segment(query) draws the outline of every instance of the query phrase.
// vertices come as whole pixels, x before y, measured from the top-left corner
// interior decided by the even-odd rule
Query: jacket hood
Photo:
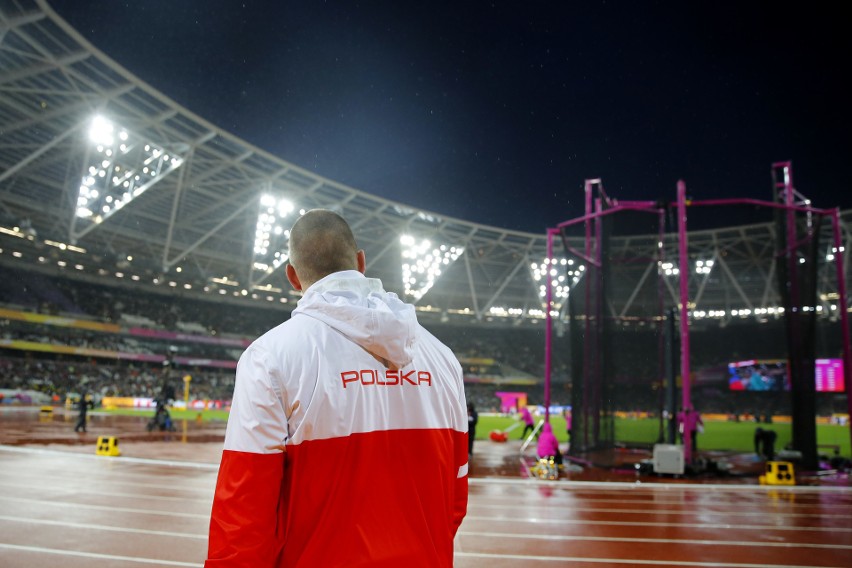
[[[298,303],[293,315],[302,314],[322,321],[341,333],[373,355],[400,369],[412,361],[417,322],[414,306],[403,302],[396,294],[384,291],[380,280],[367,278],[358,271],[343,271],[329,275],[310,286]]]

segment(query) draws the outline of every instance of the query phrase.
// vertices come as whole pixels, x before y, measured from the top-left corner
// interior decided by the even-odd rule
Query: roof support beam
[[[728,266],[727,262],[720,256],[718,260],[728,278],[731,285],[737,292],[748,307],[748,308],[753,310],[754,306],[739,284],[736,278]]]
[[[43,63],[24,68],[4,74],[0,79],[0,85],[15,82],[56,70],[60,70],[80,61],[84,60],[91,55],[84,51],[79,51],[47,63]]]
[[[483,312],[488,312],[493,305],[505,289],[521,268],[521,267],[529,265],[529,259],[527,255],[524,255],[507,276],[503,280],[503,281],[496,291],[483,307]]]
[[[163,270],[167,271],[175,264],[187,255],[191,253],[211,237],[217,233],[234,219],[245,211],[249,206],[256,206],[256,199],[244,199],[245,191],[237,196],[242,198],[243,203],[233,211],[225,218],[209,231],[200,238],[194,243],[179,253],[171,259],[164,258]]]
[[[650,261],[628,299],[623,307],[621,313],[617,316],[621,318],[625,317],[628,311],[643,285],[654,267],[658,264],[655,258],[654,260]]]
[[[470,292],[475,316],[478,322],[482,319],[482,313],[479,308],[477,296],[470,264],[470,257],[469,250],[466,248],[463,254]]]
[[[0,184],[4,181],[15,174],[62,142],[76,131],[81,128],[82,123],[79,123],[58,136],[51,139],[51,141],[45,144],[33,152],[5,171],[0,176]]]
[[[93,100],[85,99],[77,103],[64,106],[64,105],[54,110],[39,114],[37,117],[28,119],[15,123],[4,126],[3,131],[4,137],[14,132],[67,115],[73,115],[82,109],[90,109],[93,105]],[[127,84],[116,88],[105,91],[100,95],[92,95],[99,99],[102,97],[106,100],[111,100],[125,94],[133,89],[133,85]]]
[[[172,240],[179,206],[184,187],[184,181],[194,152],[190,148],[190,153],[185,159],[185,168],[182,168],[178,178],[177,187],[174,194],[171,213],[168,228],[166,240],[163,250],[162,263],[166,266],[168,259],[168,253],[171,247]]]

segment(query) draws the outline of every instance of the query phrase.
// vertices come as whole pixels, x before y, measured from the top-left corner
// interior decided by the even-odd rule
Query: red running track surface
[[[758,486],[625,483],[553,482],[501,478],[471,479],[469,513],[456,540],[456,566],[498,568],[524,566],[715,566],[748,567],[781,566],[852,567],[852,489],[829,487],[766,488]],[[216,473],[216,465],[125,457],[112,458],[48,449],[0,446],[0,565],[8,568],[154,566],[201,566],[206,552],[206,532]]]

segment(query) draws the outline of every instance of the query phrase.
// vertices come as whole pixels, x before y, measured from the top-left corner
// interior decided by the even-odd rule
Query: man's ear
[[[299,278],[296,271],[292,265],[288,263],[286,266],[286,275],[288,280],[293,288],[298,291],[302,291],[302,286]]]
[[[365,274],[366,268],[366,264],[365,253],[363,249],[362,249],[357,252],[356,256],[357,264],[357,269],[360,273]]]

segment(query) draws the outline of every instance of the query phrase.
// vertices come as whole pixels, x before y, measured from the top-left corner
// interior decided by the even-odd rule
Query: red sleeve
[[[453,515],[451,522],[453,533],[455,535],[465,516],[467,511],[468,493],[468,448],[467,433],[453,432],[454,440],[454,446],[455,462],[458,468],[458,476],[455,482],[454,492]]]
[[[219,471],[212,510],[209,535],[207,568],[241,567],[250,568],[273,566],[280,550],[283,539],[277,532],[282,524],[278,522],[279,511],[287,510],[280,502],[285,453],[263,454],[224,450]]]

